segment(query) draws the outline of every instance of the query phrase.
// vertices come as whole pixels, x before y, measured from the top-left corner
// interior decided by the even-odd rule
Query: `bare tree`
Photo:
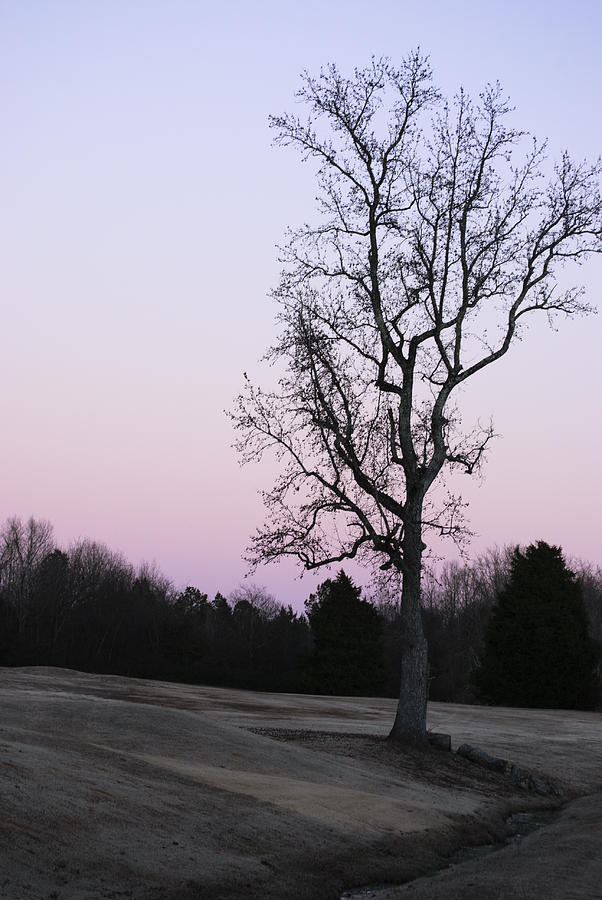
[[[510,578],[513,547],[487,549],[470,563],[447,561],[437,572],[429,565],[422,580],[422,594],[423,624],[428,643],[429,655],[429,694],[433,699],[457,702],[470,702],[474,700],[474,691],[470,681],[470,675],[480,661],[483,650],[483,632],[498,594]]]
[[[238,603],[247,603],[256,610],[267,620],[271,620],[275,618],[282,608],[273,595],[270,594],[265,587],[254,583],[240,584],[229,596],[230,603],[233,609]]]
[[[29,613],[33,588],[37,571],[44,558],[55,549],[52,523],[45,520],[37,520],[31,517],[25,523],[18,517],[11,517],[5,522],[0,531],[0,588],[14,611],[18,634],[22,633]]]
[[[602,209],[598,187],[599,165],[575,164],[566,153],[552,168],[541,145],[506,124],[510,107],[499,86],[488,86],[474,103],[462,90],[449,105],[433,87],[427,60],[416,51],[397,67],[383,58],[345,78],[333,64],[315,78],[305,74],[298,98],[310,108],[307,120],[289,114],[271,119],[280,145],[291,145],[318,165],[320,221],[293,232],[283,254],[284,270],[274,296],[278,304],[279,338],[265,356],[281,372],[277,389],[264,391],[247,381],[233,417],[242,433],[238,447],[244,461],[257,459],[270,448],[282,462],[282,472],[264,498],[268,521],[254,536],[250,554],[252,564],[292,555],[308,569],[367,555],[402,580],[402,690],[391,737],[422,741],[426,731],[427,651],[420,620],[421,569],[427,533],[460,537],[463,527],[461,499],[431,488],[451,469],[476,472],[493,433],[491,426],[464,427],[453,400],[456,389],[506,354],[522,325],[538,313],[571,315],[585,311],[580,289],[560,290],[556,280],[562,264],[601,249]]]

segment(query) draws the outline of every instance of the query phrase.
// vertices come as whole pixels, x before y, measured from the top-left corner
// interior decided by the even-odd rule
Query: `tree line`
[[[229,599],[218,592],[212,600],[193,585],[179,592],[156,567],[143,564],[137,569],[121,555],[102,544],[83,538],[64,550],[55,545],[52,526],[43,520],[10,518],[0,531],[0,664],[12,666],[43,665],[70,667],[88,671],[261,689],[294,690],[298,688],[297,665],[310,646],[309,625],[303,616],[281,605],[262,590],[251,587],[234,592]]]
[[[304,615],[278,602],[261,587],[243,586],[226,597],[218,592],[213,599],[193,585],[178,591],[158,569],[144,564],[137,569],[120,554],[99,543],[82,538],[65,550],[56,546],[51,524],[42,520],[10,518],[0,530],[0,666],[50,665],[103,673],[264,690],[331,694],[397,696],[400,688],[399,657],[402,639],[402,618],[398,600],[391,600],[382,586],[367,598],[344,572],[324,581],[306,601]],[[489,550],[470,564],[449,563],[424,579],[422,619],[429,646],[429,699],[458,702],[504,702],[509,705],[594,706],[599,695],[600,671],[594,641],[602,642],[602,571],[578,564],[572,577],[558,550],[539,543],[530,556],[535,556],[536,584],[531,584],[533,559],[524,572],[518,608],[524,610],[517,629],[509,637],[499,599],[506,597],[506,618],[516,624],[517,615],[506,595],[524,560],[519,550]],[[545,622],[547,647],[566,645],[572,620],[573,655],[585,662],[589,675],[572,674],[563,655],[550,656],[556,679],[538,674],[528,642]],[[500,673],[519,672],[525,659],[532,693],[514,696],[506,683],[499,687]],[[494,652],[489,676],[477,675],[493,644],[505,658],[497,670]],[[581,678],[576,696],[563,695],[560,686]],[[538,597],[537,585],[543,586],[543,600],[529,603],[523,595]],[[561,597],[554,599],[558,583]]]

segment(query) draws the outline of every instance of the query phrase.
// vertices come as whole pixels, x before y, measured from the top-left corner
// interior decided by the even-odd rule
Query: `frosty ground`
[[[338,898],[343,891],[377,884],[394,885],[379,892],[382,900],[398,897],[495,900],[600,898],[602,876],[602,716],[595,713],[488,708],[434,703],[429,706],[429,728],[451,734],[453,748],[467,742],[554,780],[562,792],[562,808],[553,824],[485,859],[456,866],[437,874],[459,846],[503,840],[509,813],[558,805],[560,801],[521,790],[505,775],[482,770],[453,753],[403,751],[384,741],[395,713],[393,700],[258,693],[85,674],[59,668],[0,669],[0,897],[10,900],[96,900],[102,898],[263,898],[269,900]]]

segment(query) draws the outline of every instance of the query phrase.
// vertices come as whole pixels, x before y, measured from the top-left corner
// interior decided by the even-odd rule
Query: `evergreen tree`
[[[359,695],[367,696],[382,694],[386,680],[380,638],[382,623],[378,612],[369,601],[361,599],[361,589],[341,570],[335,580],[328,579],[319,586],[315,595],[311,595],[305,605],[314,640],[314,651],[306,671],[306,690],[320,694]]]
[[[512,557],[510,581],[498,595],[485,631],[485,651],[480,665],[472,675],[479,700],[496,704],[524,707],[583,709],[595,707],[598,697],[596,668],[600,655],[599,646],[588,636],[588,625],[581,585],[566,565],[560,549],[541,541],[522,552],[518,547]]]

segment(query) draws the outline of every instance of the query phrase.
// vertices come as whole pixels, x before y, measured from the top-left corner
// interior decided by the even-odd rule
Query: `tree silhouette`
[[[244,462],[274,451],[283,468],[272,489],[263,494],[268,519],[255,535],[248,557],[253,565],[293,555],[307,570],[360,556],[400,580],[402,629],[400,697],[391,737],[416,741],[426,739],[427,651],[420,615],[422,559],[428,533],[458,537],[463,533],[462,498],[431,490],[449,470],[477,471],[493,428],[465,425],[453,402],[463,384],[506,354],[522,326],[536,315],[577,314],[585,309],[578,289],[558,290],[556,277],[563,264],[601,249],[602,207],[598,186],[600,165],[575,164],[566,153],[553,168],[546,163],[545,148],[506,124],[511,108],[499,86],[487,86],[475,104],[462,90],[449,105],[433,86],[427,61],[416,51],[397,67],[382,59],[346,78],[331,64],[316,78],[306,74],[297,97],[310,109],[308,119],[289,114],[271,119],[279,144],[295,146],[303,158],[317,162],[320,219],[293,232],[283,255],[284,270],[275,294],[280,334],[266,356],[281,375],[276,389],[264,391],[247,380],[232,418],[242,433],[237,447]]]
[[[306,603],[306,610],[314,640],[314,650],[306,674],[306,687],[311,692],[323,694],[356,695],[380,695],[386,682],[380,639],[382,623],[377,611],[370,602],[361,599],[361,589],[341,570],[336,579],[324,581]]]
[[[69,570],[69,560],[67,554],[59,549],[56,549],[44,557],[37,569],[34,588],[32,592],[32,609],[30,613],[35,624],[32,630],[34,634],[34,653],[47,664],[61,664],[61,654],[62,632],[67,623],[71,604]]]
[[[599,646],[588,636],[588,624],[581,584],[566,565],[560,549],[541,541],[522,552],[517,548],[513,555],[510,580],[500,593],[485,631],[485,649],[483,658],[473,677],[478,696],[486,702],[510,706],[579,709],[593,708],[598,698],[596,667],[599,657]]]

